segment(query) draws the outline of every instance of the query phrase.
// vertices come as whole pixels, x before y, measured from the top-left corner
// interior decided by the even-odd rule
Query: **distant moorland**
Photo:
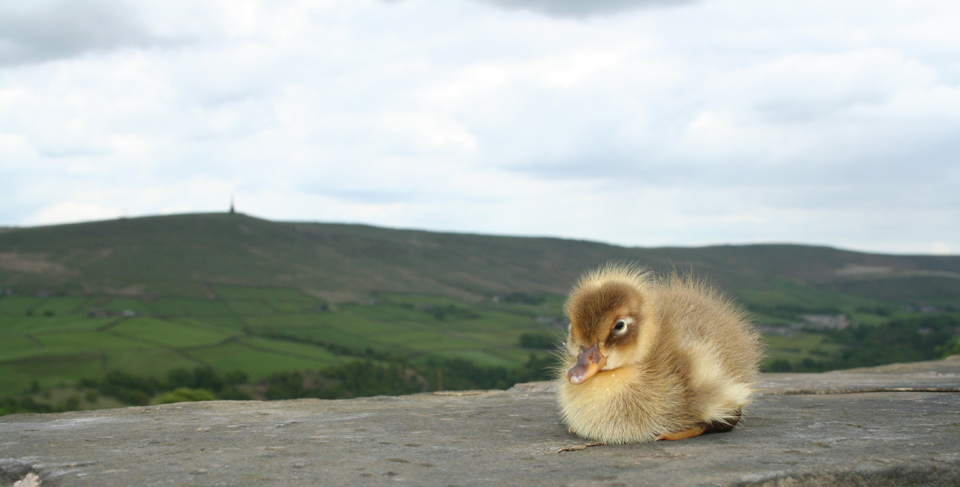
[[[7,228],[0,230],[0,412],[44,411],[219,398],[345,397],[452,389],[508,387],[515,382],[548,378],[552,352],[564,333],[563,296],[582,272],[609,261],[637,262],[657,272],[695,273],[739,299],[752,314],[768,340],[765,370],[820,370],[935,358],[960,349],[960,257],[878,255],[799,245],[761,245],[690,248],[627,248],[583,241],[438,233],[336,224],[273,222],[238,214],[193,214],[29,228]]]

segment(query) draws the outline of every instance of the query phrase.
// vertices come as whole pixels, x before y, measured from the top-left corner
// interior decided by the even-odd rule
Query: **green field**
[[[340,304],[335,307],[294,289],[218,286],[214,298],[193,299],[180,297],[142,298],[95,296],[44,297],[0,296],[0,398],[26,397],[40,405],[63,397],[60,408],[113,407],[127,402],[103,396],[91,402],[76,401],[86,391],[79,384],[92,383],[114,372],[161,381],[175,370],[210,369],[221,375],[240,372],[248,381],[245,394],[262,394],[261,381],[293,371],[316,371],[368,360],[383,364],[406,361],[423,370],[433,370],[445,360],[462,359],[481,367],[516,369],[534,357],[549,358],[550,349],[526,349],[520,345],[523,334],[549,337],[558,344],[565,334],[561,296],[544,296],[535,304],[499,301],[465,302],[442,296],[382,294],[364,304]],[[773,370],[819,370],[841,362],[848,346],[828,333],[776,326],[795,324],[806,311],[844,314],[867,327],[877,327],[894,319],[920,316],[915,312],[859,298],[808,296],[809,310],[777,294],[743,293],[753,318],[761,325],[788,332],[765,335],[766,351],[764,367]],[[447,385],[455,379],[448,370]]]
[[[367,304],[350,304],[331,307],[313,297],[291,289],[217,286],[215,299],[161,298],[146,299],[97,297],[0,297],[0,396],[21,393],[34,379],[46,388],[96,378],[114,369],[143,376],[161,377],[173,368],[211,367],[224,373],[238,369],[254,380],[275,372],[318,369],[359,359],[367,349],[422,362],[429,357],[464,358],[486,366],[520,366],[532,353],[545,357],[550,351],[524,349],[518,344],[523,333],[542,333],[562,341],[562,297],[553,296],[536,305],[501,302],[466,303],[439,296],[384,294]],[[767,335],[767,365],[779,359],[795,364],[837,355],[843,348],[822,335],[800,332],[787,336]],[[775,324],[792,321],[777,305],[795,306],[799,303],[749,292],[745,297],[753,300],[754,316],[760,324]],[[850,302],[820,297],[814,308],[838,309],[867,323],[888,318],[872,314],[861,299]],[[772,315],[761,314],[763,310],[780,310]]]
[[[519,366],[533,354],[547,357],[549,351],[522,349],[517,338],[522,332],[543,331],[559,337],[564,330],[536,322],[537,313],[559,317],[558,299],[536,306],[461,303],[444,297],[384,294],[372,304],[329,307],[315,298],[293,289],[216,286],[216,299],[160,298],[147,299],[69,296],[40,298],[15,296],[0,296],[0,396],[21,394],[35,380],[43,388],[70,385],[117,370],[134,375],[160,378],[174,368],[210,367],[222,373],[240,370],[253,381],[273,373],[296,370],[315,370],[360,359],[368,348],[419,361],[429,358],[466,358],[482,365]],[[440,317],[435,310],[443,305],[455,311]]]

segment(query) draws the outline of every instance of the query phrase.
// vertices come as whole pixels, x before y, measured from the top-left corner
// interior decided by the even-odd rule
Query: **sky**
[[[882,253],[960,255],[960,1],[643,0],[160,0],[9,0],[0,3],[0,226],[22,227],[152,215],[226,211],[234,197],[237,211],[269,220],[360,223],[386,227],[503,235],[563,237],[640,247],[767,243],[798,243]]]

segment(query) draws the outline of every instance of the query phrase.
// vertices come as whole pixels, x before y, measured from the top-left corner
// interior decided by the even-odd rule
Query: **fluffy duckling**
[[[761,355],[759,336],[737,306],[701,281],[675,276],[657,279],[637,267],[626,265],[607,265],[583,276],[569,296],[564,308],[570,323],[569,335],[564,348],[558,400],[562,418],[572,433],[605,443],[643,442],[663,439],[678,440],[707,433],[729,431],[739,422],[742,408],[750,401]]]

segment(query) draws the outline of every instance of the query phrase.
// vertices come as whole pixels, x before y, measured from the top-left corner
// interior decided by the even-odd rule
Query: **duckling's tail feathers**
[[[706,429],[703,434],[726,432],[730,431],[737,425],[741,418],[741,412],[739,409],[726,418],[712,421],[706,425]]]

